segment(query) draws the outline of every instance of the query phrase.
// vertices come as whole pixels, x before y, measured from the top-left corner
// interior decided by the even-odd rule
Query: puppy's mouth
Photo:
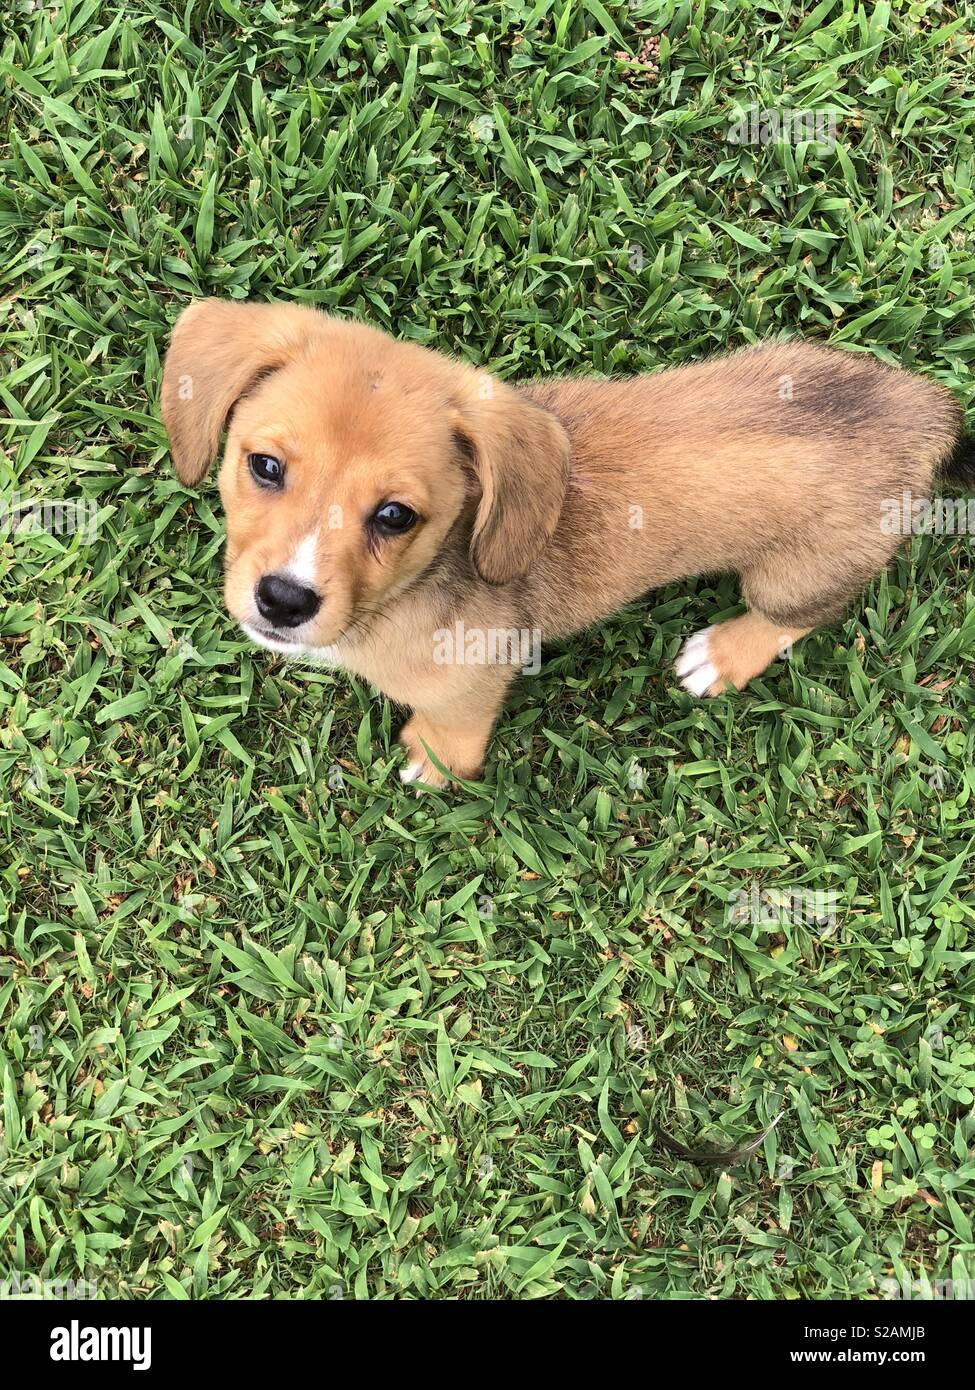
[[[254,642],[271,650],[283,652],[301,650],[305,645],[296,630],[278,629],[264,623],[253,621],[241,621],[240,625],[245,634]]]
[[[240,627],[247,637],[256,644],[276,653],[297,657],[304,656],[316,661],[332,663],[338,660],[338,652],[336,643],[326,646],[309,644],[300,634],[304,626],[294,629],[278,629],[258,621],[246,621],[240,620]]]

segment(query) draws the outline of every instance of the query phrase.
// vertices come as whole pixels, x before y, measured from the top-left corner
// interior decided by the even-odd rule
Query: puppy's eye
[[[387,502],[378,508],[371,519],[373,523],[380,531],[391,534],[398,534],[409,530],[417,521],[417,514],[410,508],[404,504],[396,502]]]
[[[274,456],[261,453],[250,453],[248,457],[248,464],[252,474],[258,482],[265,486],[279,487],[282,485],[285,471],[283,462]]]

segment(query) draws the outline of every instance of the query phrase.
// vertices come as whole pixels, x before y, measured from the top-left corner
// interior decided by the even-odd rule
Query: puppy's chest
[[[441,704],[450,690],[478,684],[493,659],[508,660],[508,634],[520,633],[525,624],[515,617],[516,605],[494,593],[470,595],[450,610],[418,599],[400,606],[383,616],[365,637],[338,645],[338,665],[369,682],[396,702],[414,708]]]
[[[430,691],[443,681],[443,672],[437,661],[437,632],[431,625],[395,616],[379,623],[374,631],[352,643],[342,642],[338,649],[338,663],[345,670],[364,679],[398,703],[413,706],[428,698]]]

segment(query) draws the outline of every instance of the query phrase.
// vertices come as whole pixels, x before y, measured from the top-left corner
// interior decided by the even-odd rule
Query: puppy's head
[[[251,638],[275,651],[313,654],[368,626],[370,618],[421,577],[460,529],[474,570],[486,583],[504,584],[527,571],[555,529],[565,494],[569,441],[555,418],[485,373],[366,326],[296,306],[247,304],[208,300],[189,307],[176,324],[163,375],[162,411],[178,476],[187,484],[199,483],[215,458],[225,426],[228,434],[218,481],[227,519],[225,602]]]

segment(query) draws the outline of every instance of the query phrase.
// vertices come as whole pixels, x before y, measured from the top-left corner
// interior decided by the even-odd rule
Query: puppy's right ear
[[[182,482],[193,486],[203,478],[218,453],[220,437],[233,405],[257,379],[287,362],[312,331],[325,320],[314,311],[293,305],[254,304],[208,299],[189,305],[176,322],[165,362],[161,394],[161,415],[169,437],[176,473]]]
[[[455,407],[454,435],[463,448],[481,492],[471,536],[470,557],[478,576],[491,585],[502,585],[527,572],[556,530],[564,502],[569,474],[571,445],[563,425],[548,411],[533,402],[524,393],[482,373],[466,369],[465,390],[459,407]]]

